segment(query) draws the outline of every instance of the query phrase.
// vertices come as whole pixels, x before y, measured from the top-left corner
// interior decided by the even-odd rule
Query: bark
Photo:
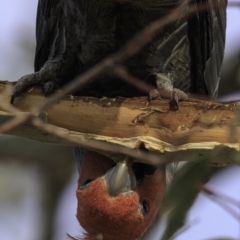
[[[108,142],[132,148],[144,148],[153,153],[166,154],[171,157],[171,161],[188,160],[205,157],[210,155],[214,162],[221,164],[228,163],[233,161],[231,157],[239,150],[240,134],[240,128],[237,121],[238,109],[238,103],[231,103],[223,104],[218,102],[189,99],[188,101],[180,102],[178,111],[169,111],[169,100],[158,99],[153,101],[146,107],[147,97],[129,98],[123,98],[119,97],[114,99],[106,98],[98,99],[90,97],[84,97],[68,96],[51,107],[46,111],[40,113],[38,116],[48,123],[56,126],[62,131],[71,136],[76,136],[84,140],[93,139],[102,142]],[[8,132],[9,134],[39,141],[44,142],[67,145],[71,145],[68,141],[43,132],[29,124],[26,123]],[[14,105],[18,108],[25,112],[29,111],[40,106],[45,99],[40,88],[34,88],[29,92],[17,98]],[[12,115],[4,111],[0,111],[0,125],[8,120]],[[0,93],[4,90],[6,83],[2,82],[0,85]]]

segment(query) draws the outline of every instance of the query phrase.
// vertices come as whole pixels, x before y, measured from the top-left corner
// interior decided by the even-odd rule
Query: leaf
[[[208,167],[209,161],[207,160],[201,160],[187,163],[178,171],[172,183],[166,193],[163,201],[161,210],[161,214],[166,216],[167,222],[167,226],[163,235],[162,240],[169,240],[174,234],[174,233],[184,225],[187,212],[192,205],[196,198],[199,192],[200,187],[209,179],[210,172]]]

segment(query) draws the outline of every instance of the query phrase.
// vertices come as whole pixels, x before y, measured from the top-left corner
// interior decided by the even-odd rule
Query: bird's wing
[[[61,0],[39,0],[38,3],[36,23],[36,44],[35,61],[34,65],[35,71],[37,71],[42,67],[49,57],[53,43],[56,39],[56,34],[58,23],[59,20],[60,22],[59,14],[61,14]]]
[[[224,53],[225,40],[226,20],[226,7],[218,8],[215,4],[227,4],[227,0],[192,0],[193,3],[200,5],[208,5],[209,9],[205,11],[200,11],[193,17],[189,19],[188,24],[188,34],[190,51],[191,61],[191,82],[192,87],[191,92],[208,94],[216,98],[218,90],[219,80]]]

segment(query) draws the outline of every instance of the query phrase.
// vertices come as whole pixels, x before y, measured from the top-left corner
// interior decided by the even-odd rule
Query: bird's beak
[[[117,165],[109,170],[103,177],[103,178],[106,183],[108,189],[109,195],[113,197],[123,193],[126,194],[131,193],[136,187],[136,179],[134,173],[132,169],[132,162],[128,161],[122,161],[118,163],[117,164]]]
[[[74,154],[77,165],[78,171],[80,173],[84,162],[85,160],[86,154],[86,150],[78,148],[79,147],[74,147]]]

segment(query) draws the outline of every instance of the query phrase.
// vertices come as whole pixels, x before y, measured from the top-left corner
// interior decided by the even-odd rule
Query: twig
[[[65,132],[67,131],[63,131],[57,127],[54,126],[43,122],[39,119],[35,117],[32,121],[32,124],[43,131],[53,134],[59,137],[67,140],[81,147],[91,149],[98,151],[102,151],[115,154],[120,154],[124,156],[128,156],[141,162],[150,164],[155,165],[162,165],[170,163],[170,158],[166,159],[166,157],[161,157],[158,155],[153,154],[148,152],[145,152],[141,150],[136,150],[121,146],[110,143],[99,142],[94,140],[82,140],[77,137],[71,136],[70,136]]]
[[[50,124],[45,123],[37,117],[36,111],[28,112],[22,112],[17,108],[12,106],[9,109],[11,113],[16,116],[4,124],[1,125],[0,129],[0,133],[4,133],[14,128],[27,121],[29,121],[29,123],[45,132],[52,134],[73,143],[78,146],[84,148],[91,149],[96,151],[105,152],[122,155],[128,156],[141,162],[150,164],[155,165],[163,165],[171,162],[171,158],[161,157],[158,155],[150,153],[137,149],[132,149],[122,146],[116,145],[116,144],[100,142],[95,140],[83,140],[77,137],[71,136],[68,135],[67,131],[60,128]],[[8,101],[0,101],[0,108],[6,109],[9,104]]]
[[[148,93],[155,87],[148,84],[142,81],[138,78],[132,75],[127,71],[125,67],[121,66],[117,66],[116,68],[115,66],[114,72],[123,80],[129,83],[139,89],[146,92],[147,93]]]
[[[33,117],[32,113],[28,112],[25,112],[20,114],[14,115],[17,117],[14,117],[10,120],[0,126],[0,134],[3,134],[8,132],[22,124],[28,121]]]
[[[239,202],[233,199],[228,196],[225,195],[225,196],[218,194],[217,194],[211,190],[203,186],[202,185],[201,190],[210,197],[208,198],[210,199],[219,205],[233,217],[238,221],[240,220],[240,215],[236,213],[236,211],[229,206],[228,205],[229,202],[239,208]]]
[[[205,186],[202,186],[201,189],[203,192],[209,196],[212,196],[220,199],[224,199],[226,202],[230,203],[236,207],[239,208],[240,204],[240,202],[228,196],[221,193],[216,193],[215,191],[211,190]]]

